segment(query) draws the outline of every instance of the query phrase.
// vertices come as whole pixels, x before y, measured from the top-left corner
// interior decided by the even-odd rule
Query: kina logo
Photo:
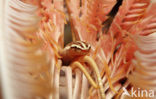
[[[154,90],[148,90],[144,89],[144,90],[140,88],[134,89],[133,86],[129,92],[124,86],[123,88],[123,92],[124,90],[123,95],[125,95],[131,97],[146,97],[153,98],[154,96]]]

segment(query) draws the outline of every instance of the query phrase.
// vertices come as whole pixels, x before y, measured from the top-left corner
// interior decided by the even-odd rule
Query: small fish
[[[87,55],[90,51],[91,47],[91,45],[85,42],[81,41],[74,41],[76,42],[72,42],[66,45],[63,50],[60,51],[60,55],[62,56],[62,60],[64,64],[68,64],[74,60],[82,56],[83,56]]]

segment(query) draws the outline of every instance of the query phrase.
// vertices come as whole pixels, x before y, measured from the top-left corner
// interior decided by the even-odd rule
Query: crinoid
[[[151,98],[155,99],[155,94],[152,90],[156,91],[155,81],[156,61],[155,63],[156,54],[155,56],[156,47],[155,49],[156,41],[156,14],[154,10],[156,7],[156,3],[151,0],[2,0],[4,5],[2,11],[3,15],[0,21],[2,20],[1,24],[2,44],[0,45],[1,53],[1,64],[3,95],[5,99],[116,99]],[[71,30],[71,37],[72,41],[66,43],[64,39],[67,34],[66,27]],[[66,25],[70,23],[70,27]]]
[[[46,27],[46,31],[40,33],[43,33],[44,40],[48,42],[51,46],[52,50],[54,51],[57,58],[56,59],[60,59],[62,60],[62,64],[64,65],[68,65],[72,68],[72,72],[73,71],[77,68],[81,70],[87,78],[92,86],[97,89],[100,89],[100,91],[102,99],[104,99],[105,98],[103,86],[99,70],[96,63],[92,57],[88,56],[88,53],[89,55],[91,49],[91,45],[85,42],[81,41],[75,41],[70,43],[66,46],[63,48],[60,47],[51,37],[51,40],[47,34],[46,34],[47,32],[50,33],[50,26],[49,28],[45,26]],[[96,84],[96,83],[90,75],[90,74],[85,67],[87,66],[90,69],[92,69],[96,75],[97,80],[98,84]],[[60,67],[59,68],[59,69],[64,67],[62,67],[58,66],[56,62],[56,66]],[[59,60],[55,60],[57,61]]]

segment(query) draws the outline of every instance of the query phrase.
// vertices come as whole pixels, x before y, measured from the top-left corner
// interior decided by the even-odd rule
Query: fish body
[[[83,56],[87,55],[90,51],[91,47],[91,45],[85,42],[81,41],[74,41],[76,42],[72,42],[68,44],[64,47],[65,48],[60,51],[60,55],[62,56],[62,60],[64,64],[68,64],[74,60],[75,60],[80,57]]]

